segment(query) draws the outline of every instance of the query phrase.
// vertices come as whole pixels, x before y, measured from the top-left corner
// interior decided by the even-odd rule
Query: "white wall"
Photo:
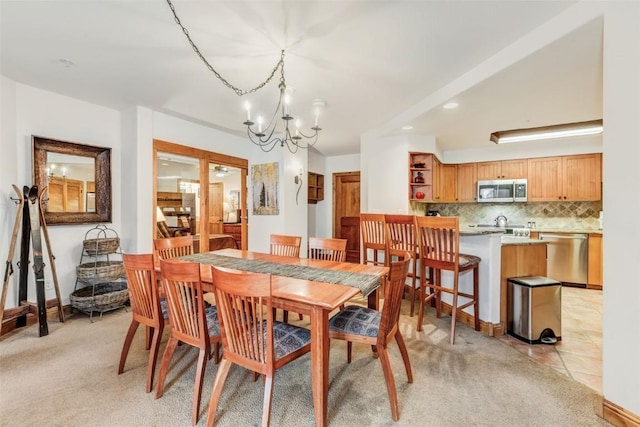
[[[314,235],[318,237],[333,237],[333,173],[355,172],[360,171],[360,155],[343,155],[324,158],[324,175],[325,185],[324,192],[325,200],[315,205],[309,205],[316,207],[315,212],[315,221],[316,229]]]
[[[14,224],[16,209],[7,208],[12,191],[11,184],[32,186],[31,145],[31,135],[38,135],[55,139],[111,148],[113,215],[112,223],[106,225],[122,235],[121,206],[121,158],[120,113],[114,110],[20,84],[3,77],[1,90],[2,108],[2,131],[0,144],[2,169],[0,179],[3,209],[2,230],[0,237],[0,247],[8,249],[11,232],[4,232]],[[50,225],[49,232],[53,252],[56,258],[56,266],[63,303],[68,304],[70,295],[74,289],[76,276],[75,268],[79,263],[85,234],[94,225]],[[16,267],[6,301],[6,308],[17,306],[18,271]],[[29,300],[36,301],[31,271],[29,277]],[[45,270],[45,282],[52,282],[51,270],[49,265]],[[53,290],[46,290],[47,298],[54,298]],[[20,247],[18,242],[14,259],[18,260]],[[45,264],[49,264],[45,245]]]
[[[307,224],[306,186],[296,202],[294,176],[302,170],[305,177],[307,170],[307,150],[301,150],[295,155],[279,147],[268,153],[264,153],[246,139],[141,107],[134,107],[121,112],[17,83],[2,76],[0,98],[2,125],[0,148],[2,167],[0,171],[0,228],[0,253],[6,260],[15,214],[10,198],[13,192],[10,184],[31,185],[31,135],[45,136],[55,139],[111,148],[113,220],[108,226],[120,235],[123,252],[151,252],[154,229],[150,224],[153,217],[153,138],[248,159],[250,165],[275,161],[279,163],[280,181],[280,214],[276,216],[255,216],[249,203],[249,250],[269,251],[269,233],[295,234],[303,236],[306,254]],[[64,305],[69,303],[69,296],[74,290],[76,277],[75,268],[79,263],[85,234],[94,225],[56,225],[49,228]],[[13,275],[6,303],[7,309],[17,305],[17,274]],[[30,299],[35,299],[33,286],[29,284]],[[46,281],[51,279],[50,272],[45,270]],[[52,298],[53,291],[47,291],[47,298]],[[127,183],[124,192],[122,188],[123,181]]]
[[[604,27],[603,91],[605,132],[604,137],[603,170],[604,193],[603,208],[606,213],[604,220],[603,250],[604,256],[603,329],[603,397],[640,417],[640,328],[638,313],[640,309],[640,271],[637,266],[640,256],[638,214],[640,210],[640,193],[636,184],[640,181],[640,25],[640,2],[610,2],[605,14]]]

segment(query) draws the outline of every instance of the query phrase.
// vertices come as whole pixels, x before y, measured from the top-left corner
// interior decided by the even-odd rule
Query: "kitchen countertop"
[[[502,245],[529,245],[544,244],[548,244],[549,242],[545,240],[532,239],[521,237],[502,236],[501,241]]]
[[[505,228],[513,228],[509,226],[505,227],[477,227],[474,225],[460,225],[460,231],[461,235],[478,235],[491,234],[495,233],[500,234],[505,232]],[[582,229],[578,228],[574,229],[568,228],[561,228],[541,227],[539,228],[534,228],[528,229],[532,232],[543,233],[574,233],[597,234],[603,234],[603,229]]]

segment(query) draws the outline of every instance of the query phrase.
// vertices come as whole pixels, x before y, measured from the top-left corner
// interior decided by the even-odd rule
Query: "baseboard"
[[[0,331],[0,336],[4,337],[8,334],[14,331],[22,329],[23,328],[17,328],[17,324],[18,318],[12,318],[14,319],[3,320]],[[47,320],[53,319],[58,320],[58,312],[57,307],[47,308]],[[37,323],[37,317],[33,314],[26,314],[26,327],[30,326]],[[62,307],[66,317],[72,313],[72,308],[69,304]]]
[[[605,420],[618,427],[640,427],[640,416],[629,411],[603,398],[603,417]]]
[[[480,321],[480,332],[486,335],[491,336],[500,336],[506,334],[503,327],[499,322],[497,324],[481,320]],[[456,317],[458,322],[462,323],[472,328],[475,328],[474,321],[474,316],[470,314],[463,311],[458,311]],[[447,315],[451,315],[452,310],[450,305],[442,301],[442,313]],[[418,306],[418,310],[420,305],[416,302]]]

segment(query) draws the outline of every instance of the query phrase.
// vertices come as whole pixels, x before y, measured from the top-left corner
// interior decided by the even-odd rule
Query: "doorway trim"
[[[241,181],[239,202],[239,206],[241,210],[241,227],[242,243],[241,248],[247,248],[247,217],[246,192],[249,160],[224,154],[209,151],[157,139],[153,139],[152,167],[153,179],[153,211],[155,216],[157,204],[157,162],[158,152],[170,153],[199,159],[200,165],[200,173],[201,195],[205,196],[200,198],[200,212],[209,212],[209,202],[208,197],[209,185],[208,172],[210,163],[214,163],[237,168],[241,170]],[[208,215],[200,215],[199,224],[200,233],[209,233]],[[208,239],[201,239],[200,251],[208,251],[209,247]],[[152,236],[156,236],[156,227],[155,220],[151,222],[152,232]]]

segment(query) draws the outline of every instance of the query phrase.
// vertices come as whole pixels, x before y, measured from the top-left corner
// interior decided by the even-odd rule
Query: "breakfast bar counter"
[[[478,271],[479,275],[479,312],[482,332],[491,336],[506,334],[506,306],[507,302],[506,283],[507,278],[533,275],[546,276],[546,241],[521,237],[505,236],[504,229],[486,229],[460,228],[460,252],[481,257]],[[473,275],[464,273],[460,275],[459,287],[462,292],[467,292],[473,289]],[[459,319],[465,323],[473,323],[473,308],[467,308]],[[442,271],[442,280],[449,283],[453,281],[452,272]],[[451,295],[443,295],[443,303],[451,305]]]

